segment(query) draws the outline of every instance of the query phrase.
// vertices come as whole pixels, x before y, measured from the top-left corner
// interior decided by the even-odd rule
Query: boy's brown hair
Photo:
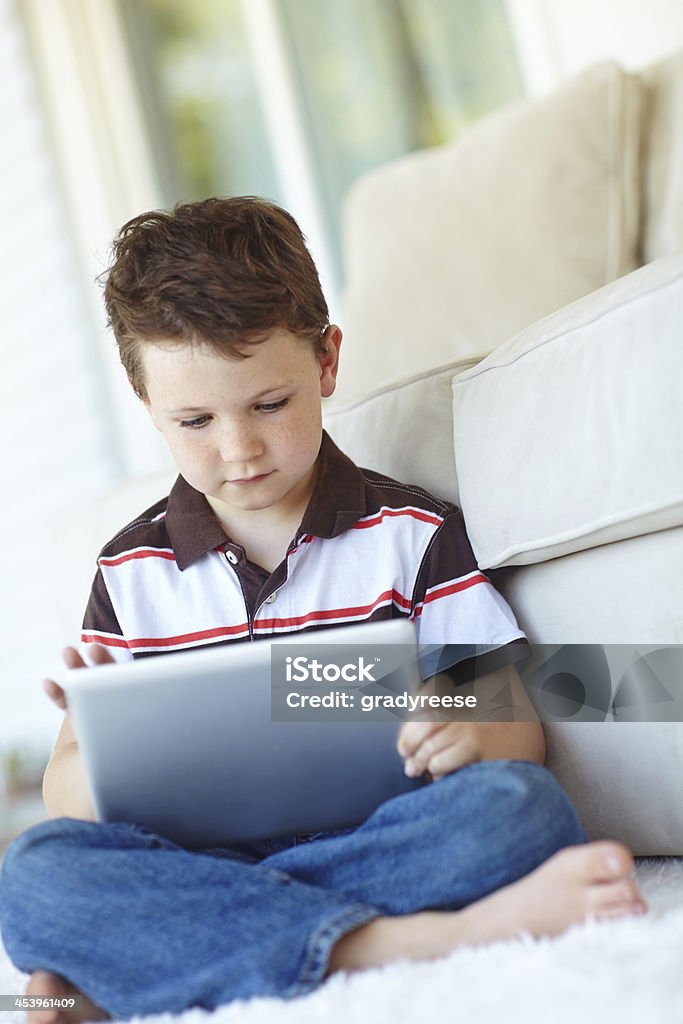
[[[272,202],[257,197],[245,196],[177,204],[172,211],[149,211],[125,223],[112,244],[112,263],[103,276],[105,309],[119,348],[120,357],[137,396],[146,398],[140,351],[141,343],[165,340],[208,345],[227,356],[243,357],[243,345],[259,341],[269,331],[281,327],[311,340],[320,352],[329,315],[316,268],[302,233],[291,215]]]

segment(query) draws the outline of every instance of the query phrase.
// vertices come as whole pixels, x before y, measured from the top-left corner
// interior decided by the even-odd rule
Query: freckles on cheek
[[[187,466],[190,462],[195,468],[200,468],[203,462],[201,446],[194,437],[179,436],[177,434],[167,438],[171,452],[177,464]]]

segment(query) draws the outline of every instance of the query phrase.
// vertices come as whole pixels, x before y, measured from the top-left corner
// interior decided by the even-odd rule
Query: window
[[[293,51],[302,102],[307,118],[328,221],[336,238],[342,198],[353,180],[371,167],[408,152],[452,140],[464,127],[523,91],[502,0],[356,0],[282,0],[287,42]]]
[[[182,0],[122,0],[121,6],[150,131],[161,167],[162,181],[169,205],[180,200],[192,200],[219,194],[256,194],[278,199],[279,189],[239,0],[202,0],[192,3]]]
[[[0,531],[4,539],[0,596],[3,666],[0,682],[0,819],[3,812],[3,774],[10,789],[27,775],[16,757],[28,764],[48,753],[61,717],[42,692],[39,680],[61,664],[60,651],[66,641],[76,639],[73,633],[63,634],[59,613],[65,601],[50,571],[57,539],[56,528],[68,511],[113,482],[121,469],[121,454],[108,431],[110,411],[107,394],[92,346],[93,325],[80,281],[80,267],[69,228],[68,214],[37,80],[23,26],[13,4],[0,3],[0,43],[4,56],[0,118],[5,158],[1,163],[0,214],[3,226],[2,260],[3,375],[0,390],[4,447],[3,470],[4,499],[0,508]],[[7,760],[11,749],[22,751]]]
[[[306,161],[310,169],[310,205],[318,211],[337,285],[340,277],[339,218],[343,197],[353,179],[371,167],[415,149],[448,141],[477,118],[523,92],[521,80],[503,0],[306,0],[207,0],[189,4],[183,0],[121,0],[159,162],[163,165],[168,203],[215,194],[261,193],[285,204],[298,217],[297,202],[287,184],[287,165],[293,160]],[[303,141],[271,111],[288,89]]]

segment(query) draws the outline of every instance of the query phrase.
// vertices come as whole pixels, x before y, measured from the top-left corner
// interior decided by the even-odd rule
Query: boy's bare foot
[[[74,1024],[74,1022],[98,1021],[109,1020],[109,1014],[89,999],[78,989],[61,976],[47,971],[37,971],[31,975],[26,990],[26,995],[36,997],[44,996],[55,997],[77,997],[74,1008],[37,1008],[28,1010],[27,1015],[28,1024]]]
[[[459,946],[481,945],[527,932],[537,937],[556,935],[591,916],[606,919],[645,912],[647,908],[636,883],[629,877],[635,865],[628,849],[618,842],[602,841],[563,849],[527,876],[456,912],[424,912],[396,917],[380,917],[343,936],[332,949],[327,972],[361,970],[400,959],[429,960],[445,955]]]

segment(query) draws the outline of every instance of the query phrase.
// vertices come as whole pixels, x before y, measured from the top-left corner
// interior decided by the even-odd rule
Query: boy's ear
[[[339,364],[339,352],[342,340],[342,330],[336,325],[330,325],[326,330],[323,341],[324,350],[318,356],[320,367],[320,381],[321,397],[325,398],[329,397],[334,393]]]

